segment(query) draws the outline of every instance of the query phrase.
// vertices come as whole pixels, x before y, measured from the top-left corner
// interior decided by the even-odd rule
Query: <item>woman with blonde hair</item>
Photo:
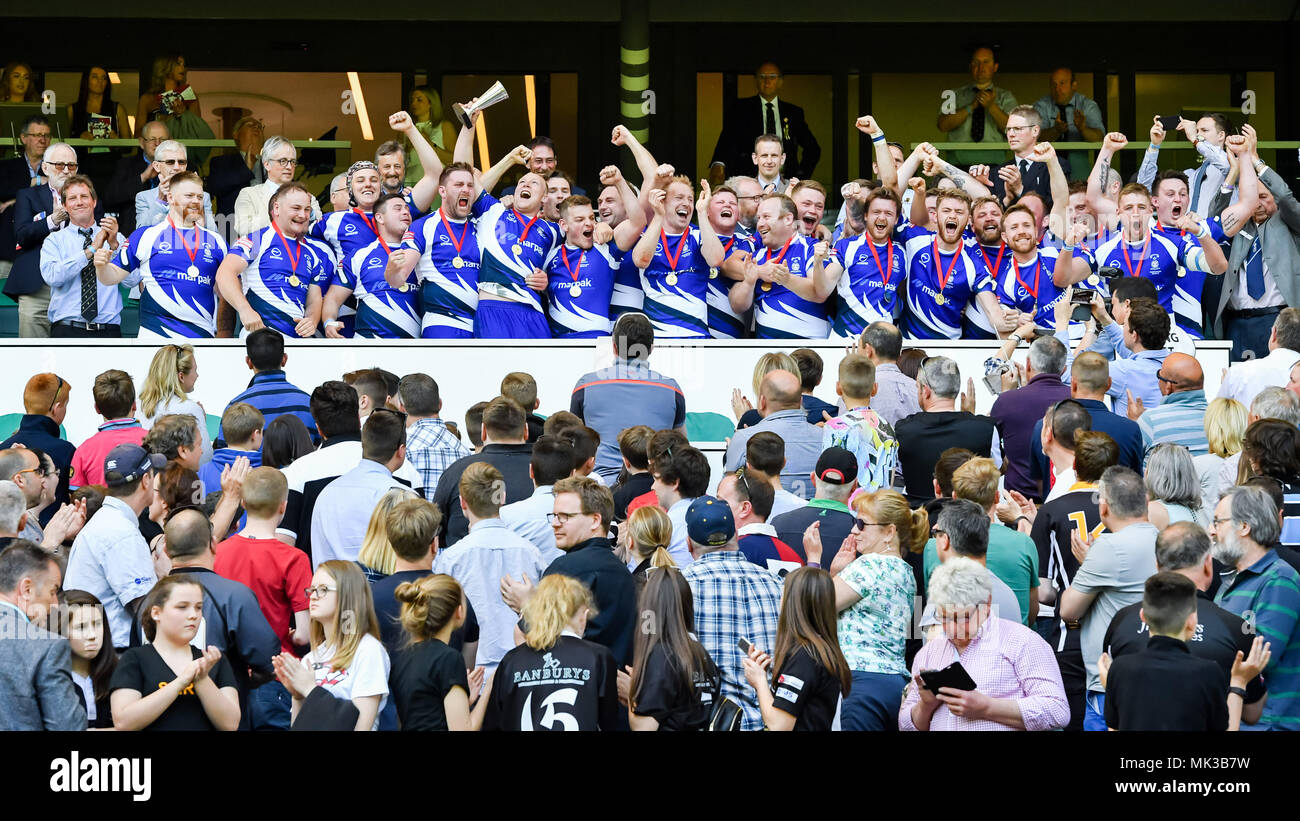
[[[212,459],[212,441],[208,430],[206,413],[202,405],[189,397],[199,376],[194,350],[191,345],[165,344],[156,352],[151,362],[148,373],[139,393],[140,421],[145,430],[150,430],[158,418],[170,414],[189,414],[197,420],[202,445],[201,466]]]
[[[319,565],[307,590],[311,649],[300,661],[289,654],[280,654],[272,658],[277,677],[293,697],[292,716],[296,720],[304,698],[313,687],[320,686],[336,698],[350,700],[359,710],[355,731],[375,730],[378,726],[379,714],[388,698],[390,660],[381,640],[370,587],[354,562],[331,559]]]
[[[581,638],[595,609],[591,592],[579,580],[553,573],[542,578],[520,612],[526,627],[524,642],[505,654],[493,676],[483,729],[511,730],[586,731],[615,729],[619,716],[616,663],[608,648]]]
[[[664,510],[656,505],[648,505],[634,510],[620,530],[626,534],[626,542],[629,554],[629,564],[636,562],[632,572],[638,591],[644,586],[648,572],[651,568],[676,567],[676,563],[669,554],[668,548],[672,541],[673,531],[672,521]]]
[[[365,575],[368,583],[372,584],[392,574],[396,568],[397,557],[387,537],[386,524],[388,513],[402,501],[417,497],[412,491],[399,488],[394,488],[384,493],[373,510],[358,556],[357,564]]]
[[[428,141],[443,164],[450,165],[453,160],[452,149],[455,144],[457,133],[455,124],[445,115],[441,96],[437,90],[428,86],[418,86],[410,93],[408,110],[417,129]],[[407,151],[406,185],[413,186],[423,177],[423,166],[409,140],[403,140]]]
[[[930,534],[928,514],[922,507],[912,511],[903,495],[888,488],[854,497],[855,524],[828,567],[834,579],[835,605],[839,615],[837,627],[839,645],[852,672],[852,687],[840,710],[843,730],[883,730],[895,728],[903,690],[910,676],[905,659],[905,645],[913,619],[913,606],[917,590],[915,576],[903,553],[921,553]],[[805,531],[803,543],[809,564],[821,561],[823,550],[817,521]]]
[[[1210,402],[1204,417],[1204,427],[1210,452],[1192,458],[1199,483],[1202,501],[1201,506],[1203,510],[1212,511],[1217,504],[1219,475],[1225,460],[1241,451],[1249,414],[1247,407],[1236,399],[1221,397]]]
[[[752,387],[756,397],[761,393],[761,384],[768,373],[777,370],[788,371],[801,378],[801,374],[797,361],[790,354],[782,352],[769,352],[760,356],[755,366],[752,377]],[[740,388],[734,388],[732,395],[732,410],[737,419],[737,431],[755,424],[762,418],[749,399],[743,395]]]
[[[390,683],[402,731],[478,730],[481,725],[488,699],[479,697],[485,668],[479,667],[468,675],[462,654],[448,645],[452,633],[465,623],[468,607],[461,587],[455,579],[445,574],[433,574],[399,585],[394,594],[401,604],[400,623],[406,634],[406,644],[394,654]]]

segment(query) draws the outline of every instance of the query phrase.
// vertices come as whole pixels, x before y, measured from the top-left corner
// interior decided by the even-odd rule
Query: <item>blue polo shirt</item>
[[[256,373],[250,383],[248,388],[232,399],[230,404],[241,402],[247,403],[258,409],[263,415],[266,426],[281,414],[290,413],[299,417],[305,424],[314,442],[319,444],[320,438],[310,411],[308,394],[290,383],[283,370],[270,370]],[[224,439],[223,432],[219,431],[218,437]]]
[[[1272,660],[1263,673],[1270,693],[1257,729],[1300,730],[1300,574],[1285,562],[1280,560],[1276,550],[1270,549],[1263,557],[1244,570],[1238,572],[1231,586],[1220,590],[1215,602],[1240,617],[1271,645]]]

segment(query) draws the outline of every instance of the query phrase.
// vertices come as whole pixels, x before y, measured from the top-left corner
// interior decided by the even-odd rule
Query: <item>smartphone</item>
[[[1183,119],[1179,116],[1162,116],[1158,118],[1163,129],[1167,132],[1177,131],[1180,120]]]
[[[1095,291],[1084,289],[1075,289],[1071,295],[1071,305],[1090,305]]]
[[[737,643],[739,648],[744,655],[748,656],[751,648],[751,643],[744,637],[738,639]]]

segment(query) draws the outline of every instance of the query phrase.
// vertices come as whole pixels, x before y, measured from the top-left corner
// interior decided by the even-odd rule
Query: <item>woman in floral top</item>
[[[910,566],[902,557],[904,550],[920,551],[929,535],[929,517],[923,509],[911,510],[904,496],[889,489],[859,495],[852,504],[857,521],[832,562],[829,571],[835,576],[838,640],[852,671],[852,687],[841,708],[841,725],[844,730],[895,730],[904,687],[909,678],[905,660],[905,644],[913,618],[916,583]],[[817,523],[813,523],[804,534],[804,547],[810,565],[821,560],[822,546]]]

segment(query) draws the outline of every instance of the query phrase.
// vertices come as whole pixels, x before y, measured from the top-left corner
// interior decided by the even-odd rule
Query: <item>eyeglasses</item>
[[[743,484],[745,496],[747,500],[752,499],[752,495],[746,474],[746,469],[743,465],[735,471],[735,475],[739,483]]]
[[[937,538],[937,536],[941,534],[948,537],[947,531],[936,527],[937,528],[931,528],[930,534],[932,538]]]
[[[1216,517],[1211,520],[1212,525],[1217,527],[1219,524],[1232,521],[1230,517],[1228,518],[1220,518]]]
[[[59,171],[75,171],[79,166],[78,162],[63,162],[45,161],[45,164]]]
[[[744,196],[738,196],[737,199],[740,200],[746,200],[761,201],[764,195],[761,193],[756,195]]]
[[[1024,126],[1009,126],[1005,128],[1005,133],[1010,134],[1016,134],[1030,130],[1034,127],[1028,125]]]
[[[48,410],[47,413],[51,412],[58,401],[59,396],[65,383],[60,376],[56,375],[57,382],[57,386]]]
[[[1182,383],[1180,381],[1171,379],[1165,377],[1161,371],[1156,372],[1156,378],[1161,382],[1172,385],[1179,385]]]
[[[19,476],[25,473],[34,473],[41,476],[44,475],[42,467],[34,467],[32,468],[25,468],[14,473],[12,478],[16,479]]]
[[[552,525],[558,523],[562,526],[566,525],[570,519],[576,516],[587,515],[580,512],[566,513],[568,512],[560,512],[556,513],[550,513],[546,514],[548,523]]]
[[[185,167],[187,164],[187,159],[158,159],[156,161],[164,165],[181,167]]]
[[[284,168],[291,168],[298,165],[298,160],[295,158],[279,158],[275,159],[272,159],[268,162],[277,163]]]
[[[309,598],[322,598],[331,592],[336,592],[339,588],[323,585],[312,587],[308,587],[304,589],[305,595]]]
[[[23,134],[24,137],[29,137],[38,140],[47,140],[51,139],[52,133],[47,131],[48,132],[28,132]]]

